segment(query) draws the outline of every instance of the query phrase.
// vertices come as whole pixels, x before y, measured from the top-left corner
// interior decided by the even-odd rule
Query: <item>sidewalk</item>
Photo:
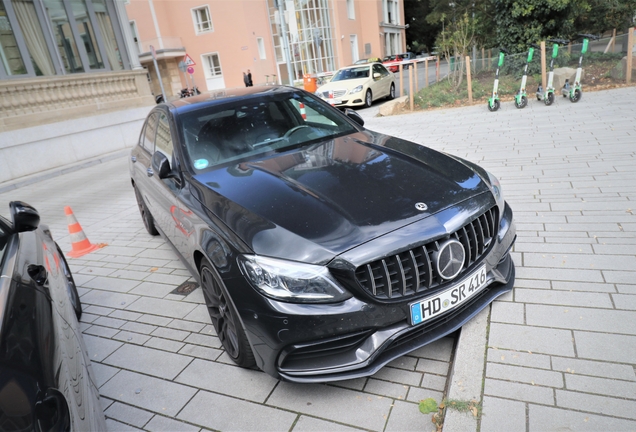
[[[512,103],[504,103],[500,112],[490,113],[485,106],[439,110],[397,117],[367,119],[366,126],[374,130],[397,135],[477,162],[497,175],[501,181],[504,194],[515,212],[518,236],[513,256],[517,267],[517,277],[514,292],[494,303],[489,317],[481,324],[488,346],[480,338],[480,329],[471,329],[472,338],[461,336],[456,355],[485,365],[485,374],[476,375],[451,378],[450,397],[466,400],[483,397],[483,415],[478,423],[470,415],[452,413],[445,423],[445,431],[481,427],[481,431],[614,430],[636,430],[636,161],[636,87],[585,94],[577,105],[559,97],[551,108],[532,99],[524,110],[517,110]],[[460,371],[468,366],[457,361],[453,370]],[[479,394],[472,394],[467,388],[478,389]]]

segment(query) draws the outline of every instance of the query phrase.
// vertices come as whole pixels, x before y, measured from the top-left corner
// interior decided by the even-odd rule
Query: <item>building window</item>
[[[205,69],[204,68],[206,78],[211,78],[221,76],[222,72],[219,58],[218,53],[212,53],[210,54],[202,55],[203,62]]]
[[[259,54],[259,58],[262,60],[264,60],[266,59],[266,55],[264,42],[263,38],[259,37],[257,39],[257,45]]]
[[[355,20],[355,15],[354,0],[347,0],[346,2],[347,4],[348,18],[353,20],[354,18]]]
[[[125,53],[120,50],[123,39],[112,0],[0,0],[0,80],[17,76],[29,77],[88,72],[92,70],[122,70],[130,67]]]
[[[398,25],[400,24],[399,13],[399,6],[398,1],[392,0],[383,0],[386,2],[384,8],[385,6],[385,14],[386,12],[385,18],[386,22],[390,24]]]
[[[208,5],[198,8],[192,9],[193,20],[195,25],[195,29],[197,34],[213,31],[213,27]]]
[[[4,73],[9,76],[18,75],[22,75],[27,73],[26,67],[23,60],[13,31],[6,14],[3,3],[0,0],[0,62],[3,66]]]

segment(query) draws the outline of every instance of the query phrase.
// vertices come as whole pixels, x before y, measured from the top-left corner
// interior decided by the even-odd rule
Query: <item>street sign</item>
[[[186,66],[192,66],[196,65],[196,64],[191,57],[187,54],[185,54],[183,61]]]
[[[152,58],[155,59],[156,59],[156,53],[155,49],[153,45],[150,45],[149,47],[151,51]]]
[[[189,66],[187,69],[188,74],[192,75],[194,72],[194,68],[193,66]]]

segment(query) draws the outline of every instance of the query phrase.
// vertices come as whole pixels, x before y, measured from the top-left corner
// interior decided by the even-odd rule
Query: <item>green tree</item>
[[[497,42],[499,46],[503,46],[515,52],[522,52],[526,50],[529,44],[550,38],[562,38],[567,39],[576,32],[575,20],[578,14],[589,12],[589,3],[585,0],[496,0],[496,14]]]
[[[412,51],[425,51],[430,53],[435,43],[435,39],[442,28],[441,23],[430,23],[425,19],[430,12],[429,0],[404,0],[405,21],[409,26],[406,30],[406,38],[407,44]]]
[[[461,16],[455,17],[452,22],[448,24],[440,34],[436,42],[439,50],[447,59],[453,58],[455,67],[450,70],[447,78],[456,91],[459,88],[463,80],[464,73],[462,63],[465,57],[468,53],[469,48],[473,46],[475,34],[475,20],[469,17],[466,12]]]
[[[587,11],[577,15],[576,26],[578,32],[593,33],[600,33],[615,29],[618,31],[624,31],[629,27],[634,26],[633,19],[636,14],[636,0],[587,0],[588,6]]]

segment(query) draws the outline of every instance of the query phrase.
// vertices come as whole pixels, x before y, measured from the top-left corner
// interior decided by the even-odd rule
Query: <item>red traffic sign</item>
[[[191,74],[191,76],[194,72],[194,67],[190,66],[187,69],[188,74]]]
[[[183,61],[186,66],[192,66],[196,65],[196,64],[191,57],[187,54],[185,54]]]

